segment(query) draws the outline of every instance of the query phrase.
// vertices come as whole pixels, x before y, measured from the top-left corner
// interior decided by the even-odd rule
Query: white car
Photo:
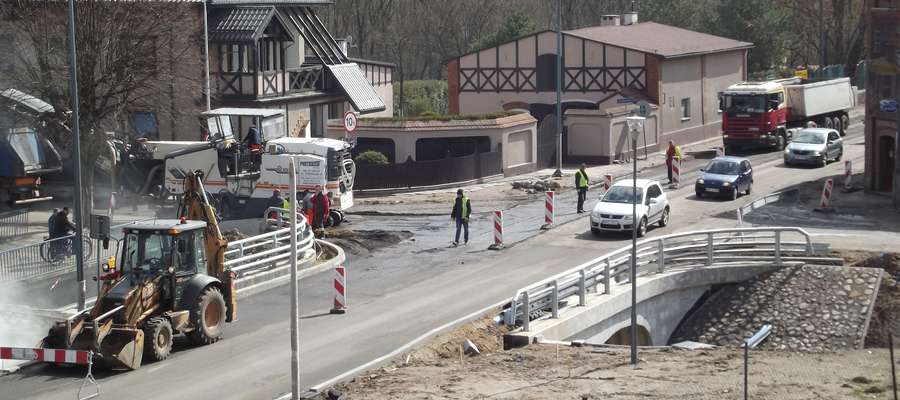
[[[636,212],[638,223],[637,235],[641,238],[645,235],[650,224],[658,223],[662,227],[666,226],[669,220],[670,206],[666,195],[658,181],[643,179],[624,179],[615,183],[603,196],[593,209],[590,216],[591,232],[597,235],[603,231],[631,232],[633,223],[632,219],[633,189],[636,185],[638,203]]]

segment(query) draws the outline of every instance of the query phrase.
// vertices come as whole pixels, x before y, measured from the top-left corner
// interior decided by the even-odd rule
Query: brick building
[[[900,0],[873,0],[868,2],[868,7],[866,11],[867,27],[866,40],[867,44],[866,137],[865,186],[867,191],[893,193],[894,205],[900,209],[900,160],[897,156],[900,146],[898,120],[900,112],[884,112],[881,108],[881,103],[900,100]]]

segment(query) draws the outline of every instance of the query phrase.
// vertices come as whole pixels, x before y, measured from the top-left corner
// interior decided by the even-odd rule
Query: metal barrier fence
[[[800,261],[813,255],[813,246],[809,235],[804,229],[785,227],[724,229],[683,233],[642,240],[637,243],[637,274],[655,272],[659,273],[676,268],[706,267],[717,265],[759,263],[781,265],[787,262]],[[504,321],[510,325],[521,323],[524,331],[530,331],[530,321],[549,308],[552,318],[558,318],[560,304],[569,297],[577,296],[579,305],[585,305],[588,292],[592,291],[598,293],[609,294],[612,281],[627,281],[631,266],[630,245],[518,290],[511,299],[504,313]]]
[[[66,236],[3,251],[0,251],[0,282],[24,279],[49,273],[68,271],[74,271],[76,264],[75,250],[71,243],[75,240],[76,234]],[[103,260],[115,255],[116,249],[115,243],[111,242],[108,250],[101,247],[98,255],[97,253],[96,243],[85,234],[83,238],[84,266],[96,265],[98,259]],[[111,227],[110,232],[117,232],[127,224],[140,221],[132,221]]]
[[[265,224],[267,228],[275,230],[248,238],[229,242],[225,254],[225,267],[235,272],[239,278],[277,266],[279,262],[288,260],[290,256],[291,229],[285,221],[284,215],[291,213],[287,209],[271,207],[265,211]],[[303,213],[297,213],[298,222],[297,249],[300,254],[312,248],[315,240],[314,235]],[[272,212],[281,214],[281,219],[268,218]]]
[[[27,208],[22,210],[17,210],[0,213],[0,241],[4,241],[15,240],[28,233],[30,228],[28,224],[29,211]]]

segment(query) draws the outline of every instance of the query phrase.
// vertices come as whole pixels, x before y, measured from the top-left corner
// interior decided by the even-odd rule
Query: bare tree
[[[98,0],[76,1],[76,39],[78,58],[79,108],[83,166],[87,179],[81,193],[91,199],[96,161],[108,155],[105,130],[128,131],[130,111],[150,108],[162,113],[180,113],[173,101],[175,89],[201,95],[200,78],[196,65],[202,65],[199,33],[191,30],[202,16],[195,5],[178,2],[121,2]],[[0,3],[0,13],[7,28],[15,33],[16,69],[11,79],[16,86],[49,102],[57,110],[60,121],[66,121],[70,112],[68,74],[66,2],[27,0],[9,0]],[[57,141],[63,149],[70,149],[71,135],[61,135]],[[85,201],[86,209],[91,206],[91,201]]]

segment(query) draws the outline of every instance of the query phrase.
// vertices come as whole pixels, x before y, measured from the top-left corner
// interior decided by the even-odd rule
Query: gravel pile
[[[561,187],[560,183],[549,179],[545,179],[541,180],[515,181],[511,183],[513,189],[522,190],[530,194],[531,194],[553,190],[558,191]]]
[[[724,288],[709,299],[683,323],[673,337],[672,342],[690,340],[724,346],[737,346],[766,323],[773,325],[773,332],[760,347],[772,349],[815,352],[861,348],[865,337],[866,326],[878,288],[879,271],[873,269],[807,265],[787,268],[758,277],[753,280]]]

